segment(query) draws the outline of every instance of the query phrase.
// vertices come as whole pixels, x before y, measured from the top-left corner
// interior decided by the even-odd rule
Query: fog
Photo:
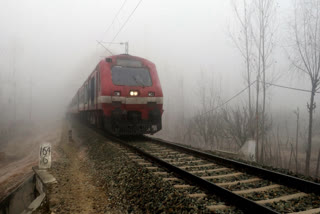
[[[50,1],[36,0],[30,1],[0,0],[0,110],[1,121],[30,120],[36,122],[57,120],[63,117],[67,106],[77,90],[99,61],[110,54],[95,41],[110,42],[119,33],[114,42],[129,42],[129,54],[146,58],[156,63],[164,94],[164,129],[160,135],[170,136],[177,125],[172,118],[185,120],[192,118],[200,109],[201,87],[214,88],[224,102],[246,87],[244,76],[245,69],[243,60],[231,38],[239,34],[239,25],[230,1],[214,0],[204,0],[197,2],[189,0],[185,1],[154,0],[142,1],[128,22],[120,32],[118,32],[140,0],[128,1],[120,12],[112,26],[111,23],[124,1],[108,1],[104,0],[88,1]],[[293,15],[292,0],[277,1],[274,38],[275,47],[272,56],[272,76],[266,78],[276,84],[310,90],[310,85],[308,79],[292,70],[286,47],[290,36],[289,25]],[[277,122],[288,121],[292,124],[296,120],[293,112],[296,108],[300,108],[302,119],[306,121],[307,113],[306,105],[309,99],[309,93],[273,87],[269,87],[267,93],[267,110]],[[246,102],[246,92],[227,104],[232,107]],[[124,53],[124,45],[111,45],[110,50],[115,54]],[[16,106],[16,119],[14,119],[14,106]],[[317,108],[315,118],[320,117]],[[319,102],[318,95],[315,102]]]
[[[126,4],[113,25],[106,34],[106,31],[123,2],[109,1],[67,1],[48,2],[44,1],[1,1],[0,40],[1,62],[1,82],[3,94],[8,94],[12,87],[12,82],[17,81],[17,96],[18,112],[25,113],[25,106],[22,111],[18,106],[28,105],[30,94],[30,81],[32,81],[33,115],[35,119],[55,117],[63,113],[67,104],[77,89],[102,57],[110,54],[98,45],[96,40],[111,41],[136,5],[139,1],[131,1]],[[192,1],[147,1],[142,3],[128,23],[120,33],[115,42],[129,41],[129,53],[149,59],[157,65],[166,97],[170,95],[170,90],[179,90],[172,80],[183,77],[185,81],[185,92],[188,94],[185,107],[189,111],[193,110],[196,96],[197,79],[200,71],[212,74],[221,81],[222,93],[227,97],[242,89],[244,81],[242,77],[241,59],[230,38],[230,31],[237,32],[237,27],[234,19],[234,15],[229,1],[204,1],[200,4],[196,4]],[[277,97],[289,96],[288,106],[299,105],[296,98],[300,94],[281,90],[271,90],[270,101],[279,101]],[[288,63],[277,59],[279,65],[274,68],[277,73],[281,71],[281,77],[278,81],[287,83],[288,77]],[[282,17],[289,13],[287,3],[282,0],[278,10]],[[112,45],[111,49],[115,54],[124,52],[124,47],[119,45]],[[303,82],[293,81],[292,85],[302,85]],[[277,108],[286,108],[285,104],[281,103]],[[279,26],[287,21],[279,21]],[[277,49],[281,51],[281,44]],[[279,36],[280,40],[285,38]]]

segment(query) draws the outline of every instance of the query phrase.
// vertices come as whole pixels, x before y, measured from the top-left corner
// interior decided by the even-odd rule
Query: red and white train
[[[77,117],[101,128],[103,128],[117,135],[129,135],[152,134],[162,129],[163,95],[155,64],[146,59],[125,54],[112,56],[100,61],[94,70],[80,88],[77,92],[68,108],[68,114],[73,117]]]

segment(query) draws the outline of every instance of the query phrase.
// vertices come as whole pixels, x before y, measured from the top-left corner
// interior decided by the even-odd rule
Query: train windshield
[[[117,85],[136,86],[143,86],[141,87],[151,86],[152,84],[151,78],[148,69],[139,67],[140,68],[130,67],[115,66],[113,67],[112,68],[112,80],[113,84]]]

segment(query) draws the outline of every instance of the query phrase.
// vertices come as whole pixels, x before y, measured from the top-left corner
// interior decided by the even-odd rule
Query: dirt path
[[[31,176],[32,172],[32,167],[38,165],[38,154],[39,148],[41,143],[46,142],[50,142],[53,147],[60,141],[60,129],[52,128],[51,129],[42,131],[34,131],[34,133],[29,136],[17,136],[14,140],[10,141],[6,146],[0,147],[0,201],[5,197],[24,181],[27,177]],[[56,154],[53,154],[53,159],[56,158]]]
[[[114,210],[110,211],[108,207],[108,198],[105,191],[99,184],[91,174],[86,163],[88,161],[85,148],[76,142],[69,142],[64,138],[58,147],[58,152],[60,157],[58,161],[52,165],[52,174],[56,177],[58,184],[54,185],[50,195],[49,193],[49,204],[51,213],[84,213],[88,214],[93,213],[118,213]]]

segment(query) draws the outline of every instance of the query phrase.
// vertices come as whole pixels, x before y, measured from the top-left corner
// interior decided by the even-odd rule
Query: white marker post
[[[39,167],[39,169],[47,169],[51,168],[51,144],[49,143],[45,143],[40,146]]]
[[[256,141],[254,140],[249,140],[247,141],[246,141],[244,145],[241,148],[239,153],[243,155],[244,155],[244,157],[248,160],[252,161],[256,161],[255,153],[256,145]]]

